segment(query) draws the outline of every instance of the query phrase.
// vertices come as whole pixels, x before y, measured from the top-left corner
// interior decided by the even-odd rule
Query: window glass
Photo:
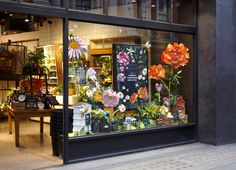
[[[129,18],[136,18],[138,17],[137,12],[138,14],[137,8],[138,10],[137,5],[137,1],[135,0],[111,0],[109,1],[108,2],[108,15],[117,16],[119,16]]]
[[[192,122],[192,94],[193,62],[192,35],[180,34],[168,32],[139,29],[124,27],[70,21],[69,26],[69,47],[68,51],[69,63],[69,93],[74,99],[72,104],[73,108],[73,117],[70,123],[70,132],[69,137],[109,133],[117,133],[121,131],[126,131],[149,128],[156,128],[168,126],[176,126]]]
[[[175,23],[189,25],[193,25],[194,17],[194,0],[173,0],[172,3],[172,22]]]
[[[47,6],[51,6],[62,7],[64,6],[63,1],[64,0],[19,0],[22,2],[30,3],[43,5]]]
[[[169,17],[170,1],[168,0],[142,0],[142,19],[149,20],[155,20],[160,21],[167,22],[169,21]]]
[[[97,13],[102,14],[103,12],[103,0],[69,0],[69,8],[72,9],[85,11],[93,13]]]

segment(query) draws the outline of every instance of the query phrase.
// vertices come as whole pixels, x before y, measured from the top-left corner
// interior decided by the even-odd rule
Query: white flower
[[[92,92],[94,92],[98,89],[94,87],[93,89],[92,87]]]
[[[135,60],[133,58],[132,62],[135,63]]]
[[[122,92],[118,92],[119,98],[122,99],[124,98],[124,94]]]
[[[168,111],[167,118],[171,118],[172,120],[173,116],[170,111],[169,113]]]
[[[143,54],[143,50],[141,49],[140,51],[140,55],[142,55]]]
[[[142,72],[143,75],[147,75],[147,68],[144,68]]]
[[[142,80],[145,80],[145,77],[142,77]]]
[[[89,89],[86,93],[87,96],[91,98],[92,96],[93,98],[93,92],[90,90]]]
[[[142,79],[142,75],[139,75],[138,78],[138,80],[141,80]]]
[[[97,81],[95,84],[98,89],[100,89],[100,85]]]
[[[165,115],[169,110],[166,106],[161,106],[160,110],[161,114]]]
[[[132,48],[131,46],[130,48],[126,48],[128,52],[127,54],[131,54],[135,52]]]
[[[150,48],[151,46],[150,42],[148,40],[144,46],[147,48]]]
[[[125,99],[128,100],[130,100],[130,96],[128,95],[126,95]]]
[[[137,87],[140,85],[137,83],[134,85]]]
[[[119,104],[119,108],[118,106],[120,112],[122,113],[126,111],[126,106],[122,104],[120,106]]]
[[[126,99],[123,99],[124,104],[126,101]]]
[[[126,89],[127,93],[129,90],[130,89]]]
[[[125,90],[127,88],[124,86],[122,86],[122,89]]]

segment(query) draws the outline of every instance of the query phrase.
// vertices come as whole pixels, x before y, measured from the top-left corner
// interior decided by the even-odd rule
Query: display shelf
[[[56,86],[58,83],[57,67],[56,58],[56,50],[54,45],[45,45],[47,46],[37,47],[43,49],[43,52],[45,57],[44,62],[45,60],[45,64],[44,64],[49,70],[48,76],[48,80],[53,80],[53,82],[48,81],[50,82],[47,83],[51,86]]]

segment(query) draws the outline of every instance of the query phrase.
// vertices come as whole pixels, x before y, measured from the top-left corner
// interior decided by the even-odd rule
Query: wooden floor
[[[14,124],[13,127],[13,134],[9,136],[8,129],[7,119],[0,119],[0,170],[5,169],[3,170],[15,169],[19,170],[38,169],[45,169],[50,167],[61,166],[62,164],[62,159],[52,155],[51,138],[49,134],[49,124],[44,124],[44,134],[40,136],[40,126],[39,122],[37,122],[26,120],[20,123],[20,147],[15,147],[14,134]]]

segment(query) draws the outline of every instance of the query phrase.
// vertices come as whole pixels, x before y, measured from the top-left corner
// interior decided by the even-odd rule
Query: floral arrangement
[[[158,81],[159,82],[155,84],[156,92],[154,95],[155,101],[159,105],[164,104],[162,105],[168,107],[168,109],[169,117],[173,117],[173,112],[171,116],[170,113],[173,108],[174,109],[182,109],[185,111],[184,101],[182,96],[176,96],[172,94],[172,87],[176,87],[180,84],[180,80],[182,71],[180,68],[185,66],[189,61],[189,49],[186,47],[181,43],[179,44],[176,43],[172,44],[168,44],[167,48],[166,49],[161,55],[161,60],[163,63],[158,65],[154,65],[150,67],[148,71],[150,80],[151,79],[153,79]],[[168,95],[162,97],[161,92],[165,90],[168,92]],[[185,115],[177,115],[180,116],[178,117],[183,119]]]
[[[84,86],[79,89],[78,92],[81,101],[88,102],[96,101],[101,103],[103,105],[92,111],[92,129],[94,133],[101,132],[142,129],[145,128],[149,128],[166,125],[172,125],[184,123],[187,123],[187,116],[185,112],[185,101],[183,97],[174,93],[174,90],[180,83],[182,68],[189,63],[189,50],[181,43],[168,44],[168,45],[161,55],[161,64],[150,66],[148,70],[144,65],[146,58],[139,58],[144,53],[148,53],[150,47],[147,42],[141,49],[139,49],[136,55],[134,46],[125,47],[125,50],[119,47],[116,55],[119,71],[117,75],[117,80],[120,86],[120,90],[115,91],[110,88],[101,88],[96,76],[96,71],[92,69],[88,69],[87,73],[87,77],[90,81],[91,86]],[[131,89],[123,83],[131,76],[126,71],[135,64],[136,62],[141,68],[136,77],[137,81],[134,83],[135,88]],[[152,97],[153,100],[149,100],[147,81],[147,77],[158,82],[155,83],[155,92]],[[131,112],[127,106],[136,104],[139,106],[135,111]],[[145,101],[145,103],[141,103],[140,101]],[[106,109],[108,108],[112,108],[112,110]]]

